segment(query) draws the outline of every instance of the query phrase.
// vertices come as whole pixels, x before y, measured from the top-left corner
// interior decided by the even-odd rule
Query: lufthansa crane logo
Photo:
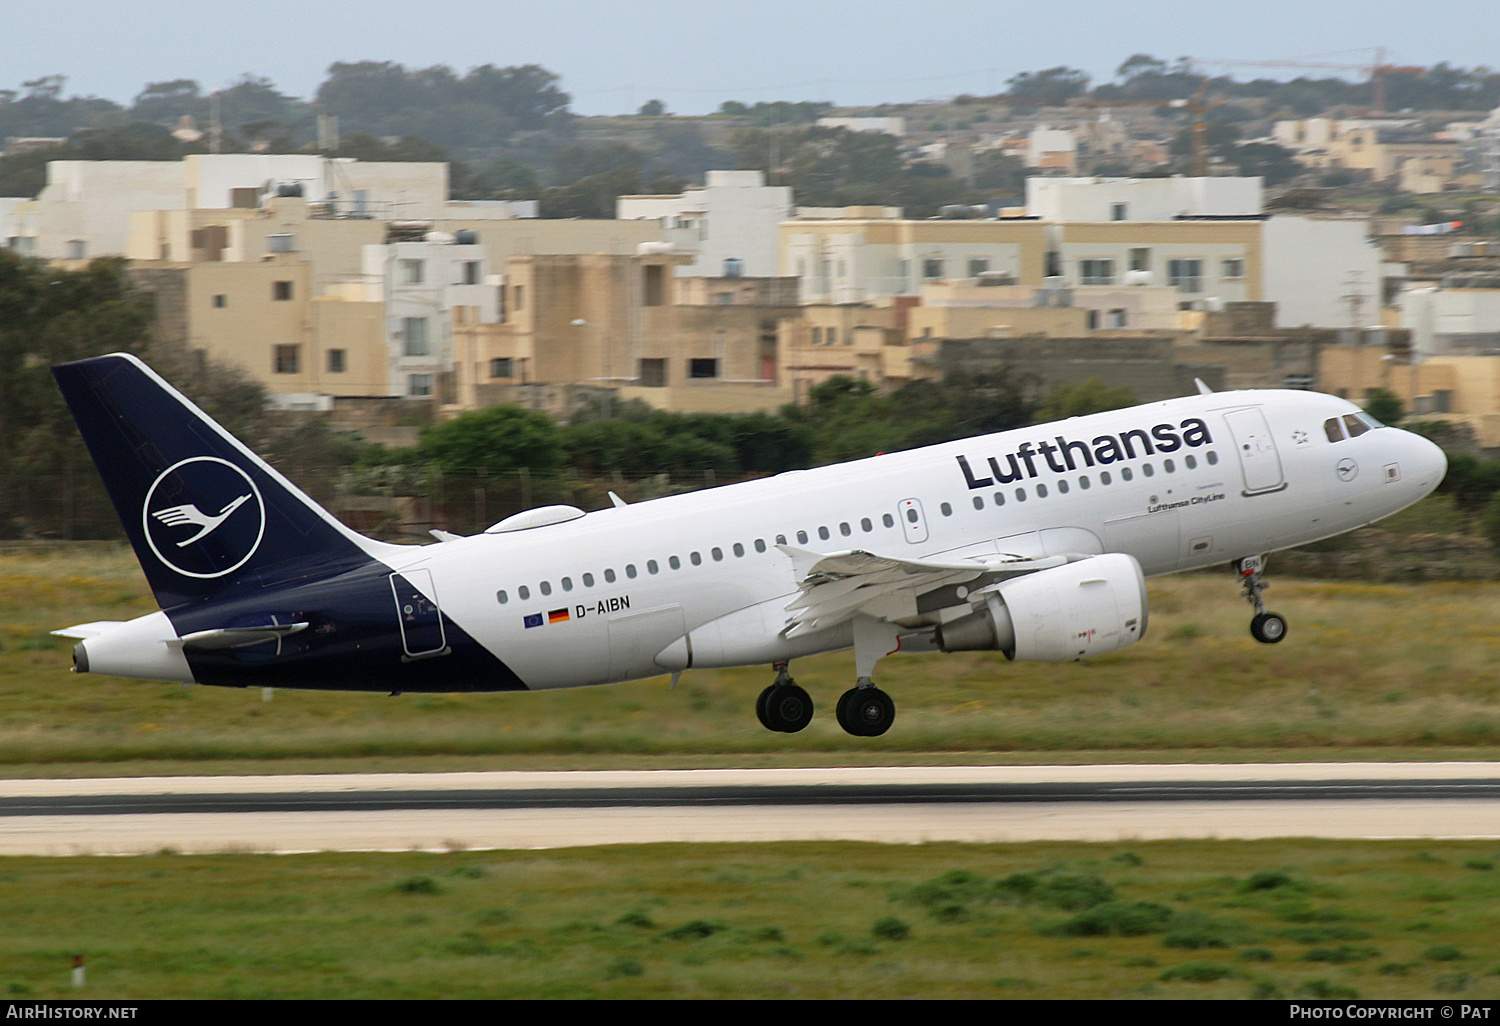
[[[265,533],[265,508],[259,489],[245,472],[228,461],[215,457],[201,456],[180,461],[161,473],[148,491],[143,510],[143,532],[152,551],[162,563],[184,576],[206,579],[224,576],[244,565],[255,554]]]

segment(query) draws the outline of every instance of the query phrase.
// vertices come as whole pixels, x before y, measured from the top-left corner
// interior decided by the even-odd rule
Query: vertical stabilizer
[[[160,606],[166,609],[244,589],[339,572],[370,561],[378,552],[396,548],[364,538],[345,527],[134,356],[114,354],[56,366],[52,369]]]

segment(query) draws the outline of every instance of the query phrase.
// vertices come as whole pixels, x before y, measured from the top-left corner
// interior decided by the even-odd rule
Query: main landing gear
[[[763,726],[772,731],[792,733],[802,730],[812,719],[814,708],[811,698],[791,677],[786,663],[774,664],[778,674],[775,682],[764,690],[757,699],[756,708],[757,715]]]
[[[1267,644],[1274,644],[1284,639],[1288,630],[1286,620],[1279,614],[1267,611],[1260,595],[1270,586],[1262,579],[1264,564],[1261,556],[1257,555],[1238,559],[1234,565],[1243,582],[1242,596],[1254,607],[1256,612],[1251,621],[1250,633],[1257,641]]]
[[[841,695],[836,708],[836,717],[840,726],[851,735],[865,737],[881,736],[889,730],[895,720],[895,703],[889,695],[875,686],[870,675],[877,660],[897,647],[896,627],[862,616],[856,620],[854,633],[856,657],[857,685]],[[764,690],[757,699],[756,711],[761,723],[770,730],[791,733],[805,728],[813,716],[813,702],[806,692],[792,680],[786,663],[773,664],[778,673],[775,682]]]
[[[869,678],[859,678],[857,686],[847,691],[840,697],[836,711],[837,720],[844,730],[854,736],[878,736],[884,734],[895,720],[895,705],[889,695],[875,686]]]
[[[808,693],[790,678],[787,664],[775,665],[778,672],[777,680],[760,694],[756,703],[756,714],[763,726],[772,731],[794,733],[806,727],[812,719],[815,707]],[[837,702],[836,717],[841,727],[851,735],[872,737],[884,734],[895,721],[895,705],[890,696],[875,686],[869,678],[861,678],[857,686],[845,692]]]

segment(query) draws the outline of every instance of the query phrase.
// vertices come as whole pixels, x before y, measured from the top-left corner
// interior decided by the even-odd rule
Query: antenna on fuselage
[[[1204,395],[1213,394],[1213,390],[1200,378],[1195,378],[1194,381],[1198,389],[1199,393]]]

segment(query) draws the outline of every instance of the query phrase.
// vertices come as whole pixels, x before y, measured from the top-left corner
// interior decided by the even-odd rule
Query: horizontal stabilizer
[[[96,621],[51,631],[50,635],[75,640],[81,640],[98,636],[121,624],[121,621]]]
[[[306,622],[288,624],[216,629],[193,632],[182,637],[180,643],[185,650],[206,651],[243,647],[275,640],[300,632],[310,625]]]

